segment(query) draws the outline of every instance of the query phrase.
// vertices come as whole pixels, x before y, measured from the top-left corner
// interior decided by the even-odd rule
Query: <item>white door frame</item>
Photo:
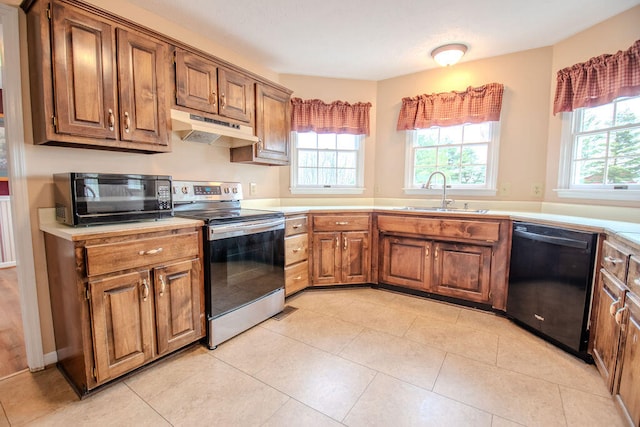
[[[2,63],[3,96],[8,157],[9,181],[11,195],[12,215],[15,240],[17,273],[20,295],[20,302],[28,367],[33,372],[45,368],[38,304],[30,217],[25,154],[25,146],[21,82],[19,35],[19,16],[17,7],[0,4],[0,21],[2,32],[2,48],[0,52]]]

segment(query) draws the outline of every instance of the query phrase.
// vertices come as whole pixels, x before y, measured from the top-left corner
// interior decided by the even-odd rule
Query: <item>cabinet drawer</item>
[[[412,216],[389,216],[382,215],[378,217],[378,230],[385,232],[392,232],[434,236],[440,238],[450,238],[471,239],[492,242],[499,241],[500,223],[496,222],[488,222],[469,220],[460,220],[436,218],[423,218]]]
[[[285,240],[285,261],[286,265],[294,264],[307,259],[308,257],[308,234],[295,235],[297,236],[287,237]]]
[[[298,216],[294,217],[286,218],[285,227],[285,235],[288,236],[297,234],[308,233],[308,218],[305,214],[305,216]]]
[[[616,245],[609,241],[605,240],[603,243],[602,267],[625,284],[627,272],[628,263],[630,252],[624,248]]]
[[[309,286],[309,268],[308,261],[305,261],[285,268],[285,292],[287,296],[296,292]]]
[[[331,215],[313,216],[313,227],[314,231],[359,231],[357,230],[367,231],[369,228],[370,215],[366,214],[361,215]]]
[[[149,238],[132,241],[91,245],[86,245],[86,260],[87,276],[92,276],[155,264],[186,257],[199,255],[198,232],[193,232],[162,237]]]
[[[627,285],[632,292],[639,296],[640,296],[640,256],[635,255],[630,257],[628,270],[627,277]]]

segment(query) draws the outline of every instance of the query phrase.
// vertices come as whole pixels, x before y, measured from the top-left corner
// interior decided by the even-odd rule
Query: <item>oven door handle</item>
[[[227,237],[243,235],[255,234],[263,232],[276,230],[280,229],[284,229],[284,220],[282,219],[271,221],[260,221],[229,225],[227,226],[222,226],[210,227],[209,232],[210,240],[215,240]]]

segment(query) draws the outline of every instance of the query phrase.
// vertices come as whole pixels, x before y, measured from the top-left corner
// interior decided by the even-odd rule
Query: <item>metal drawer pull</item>
[[[296,280],[301,280],[302,278],[301,274],[300,276],[299,274],[298,276],[293,279]]]
[[[546,320],[544,318],[544,317],[537,314],[534,314],[534,316],[537,320],[542,321]]]
[[[347,225],[350,223],[347,221],[337,221],[336,220],[335,225]]]
[[[615,265],[615,264],[623,262],[623,260],[619,258],[614,258],[610,256],[605,256],[604,260],[611,263]]]
[[[149,294],[149,285],[146,279],[143,279],[143,301],[147,301]]]
[[[292,226],[293,229],[297,229],[301,227],[303,225],[299,224],[296,224]]]
[[[617,300],[611,303],[609,310],[611,316],[615,316],[617,310],[616,306],[620,303],[620,298],[617,299]]]
[[[618,325],[622,325],[624,311],[628,308],[626,307],[622,307],[616,312],[615,316],[615,320]]]
[[[159,253],[163,251],[163,248],[161,247],[158,248],[146,251],[139,251],[139,255],[153,255]]]
[[[301,251],[302,249],[302,247],[300,247],[292,249],[292,252],[296,253]]]

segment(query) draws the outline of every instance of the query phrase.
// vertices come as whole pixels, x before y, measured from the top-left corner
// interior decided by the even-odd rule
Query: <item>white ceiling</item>
[[[370,80],[380,80],[436,67],[429,54],[433,49],[445,43],[461,42],[470,46],[462,62],[551,45],[638,4],[639,0],[326,0],[128,0],[134,4],[222,44],[278,73]]]

